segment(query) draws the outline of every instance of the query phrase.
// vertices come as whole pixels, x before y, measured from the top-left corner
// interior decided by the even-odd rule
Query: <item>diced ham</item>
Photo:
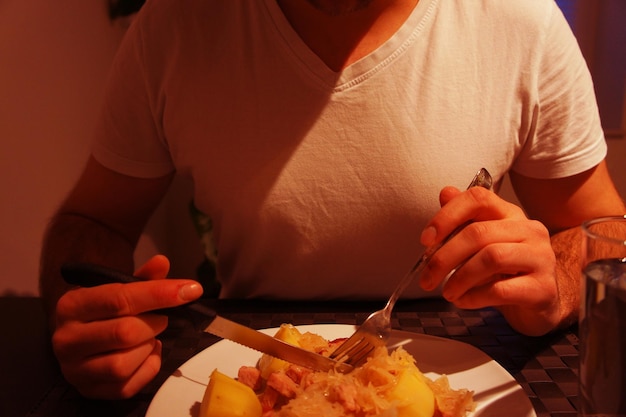
[[[267,385],[263,392],[259,397],[263,412],[272,411],[274,407],[280,398],[280,394],[273,388]]]
[[[238,375],[238,381],[252,388],[255,392],[261,388],[262,384],[261,372],[258,368],[249,366],[243,366],[239,368]]]
[[[303,378],[303,377],[312,372],[311,370],[306,368],[295,365],[290,365],[285,372],[287,376],[293,380],[296,384],[300,385]]]
[[[270,375],[267,381],[267,386],[272,388],[279,392],[283,396],[287,398],[291,398],[295,397],[299,390],[298,384],[292,379],[283,371],[278,371],[280,372],[275,372]]]

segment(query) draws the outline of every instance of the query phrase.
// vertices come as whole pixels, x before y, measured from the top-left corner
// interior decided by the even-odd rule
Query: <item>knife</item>
[[[354,369],[351,365],[333,360],[324,356],[287,343],[251,328],[219,316],[214,310],[196,301],[180,306],[154,312],[166,314],[166,310],[177,309],[186,309],[199,313],[211,321],[204,331],[235,342],[291,363],[311,369],[321,371],[327,371],[334,369],[343,373],[348,373]],[[91,287],[111,283],[130,283],[144,280],[105,266],[82,262],[69,262],[61,266],[61,274],[67,283],[84,287]]]

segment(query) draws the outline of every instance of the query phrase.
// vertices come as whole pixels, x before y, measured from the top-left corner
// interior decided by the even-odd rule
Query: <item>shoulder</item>
[[[485,11],[494,18],[500,18],[506,21],[529,24],[532,26],[545,24],[551,18],[554,13],[560,11],[554,0],[480,0],[480,8]],[[478,8],[475,2],[463,2],[466,6],[464,7]]]
[[[214,24],[224,27],[232,19],[236,19],[247,11],[258,7],[257,1],[209,0],[147,0],[145,4],[138,14],[137,19],[142,25],[150,24],[155,25],[160,28],[166,28],[176,26],[182,26],[193,25],[201,23],[204,28],[210,28]]]
[[[198,15],[203,13],[209,3],[216,3],[213,1],[181,0],[147,0],[145,4],[137,15],[133,25],[140,27],[142,31],[149,33],[154,32],[172,35],[176,32],[169,32],[171,30],[190,23]]]
[[[504,29],[509,33],[523,32],[532,33],[538,30],[543,31],[548,27],[555,14],[561,14],[560,10],[554,0],[479,0],[475,1],[459,0],[439,0],[439,9],[447,15],[458,20],[458,23],[479,23],[487,28],[495,28]]]

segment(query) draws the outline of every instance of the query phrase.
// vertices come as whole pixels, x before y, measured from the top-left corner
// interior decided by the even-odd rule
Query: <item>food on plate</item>
[[[452,389],[445,374],[434,380],[425,376],[418,368],[413,357],[401,347],[389,352],[386,347],[379,347],[365,364],[347,374],[334,371],[325,372],[313,371],[264,354],[255,366],[241,366],[236,379],[213,372],[202,403],[200,417],[227,417],[244,416],[269,417],[464,417],[474,409],[473,392],[466,389]],[[283,324],[275,335],[278,339],[327,356],[346,339],[328,341],[319,335],[309,332],[302,333],[292,325]],[[222,406],[211,407],[210,401],[217,401],[222,404],[237,403],[237,411],[225,412]],[[232,387],[233,381],[248,388],[244,395]],[[252,400],[251,393],[256,397],[258,404]],[[218,377],[218,382],[213,382],[214,374]],[[229,378],[228,384],[223,382],[223,378]]]
[[[200,417],[258,417],[262,415],[262,409],[260,401],[254,391],[248,386],[214,369],[212,373],[200,407]]]
[[[329,342],[320,336],[309,332],[303,334],[295,327],[291,325],[287,325],[283,324],[278,330],[274,336],[277,339],[292,345],[299,346],[312,351],[323,353],[325,349],[329,349]],[[287,369],[291,364],[281,359],[275,358],[269,355],[264,354],[259,361],[257,366],[261,373],[261,377],[267,380],[272,373]]]

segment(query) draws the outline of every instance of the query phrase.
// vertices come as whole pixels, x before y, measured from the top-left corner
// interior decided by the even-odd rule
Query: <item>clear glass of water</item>
[[[626,417],[626,216],[595,218],[582,224],[583,236],[582,294],[579,329],[579,354],[580,358],[579,377],[580,382],[579,401],[579,416],[587,416]]]

